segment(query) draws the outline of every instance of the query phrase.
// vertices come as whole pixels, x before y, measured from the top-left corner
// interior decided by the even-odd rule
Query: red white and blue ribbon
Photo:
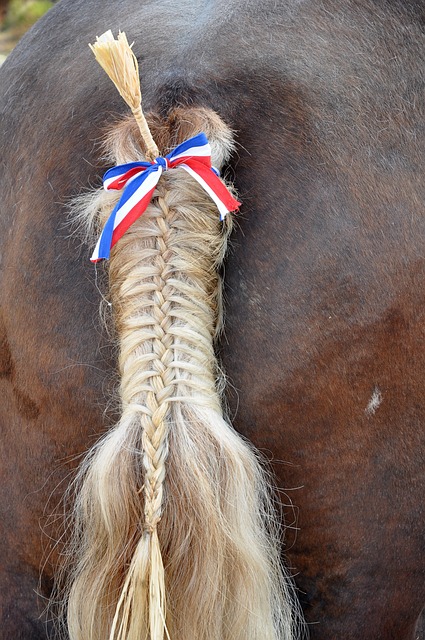
[[[136,220],[143,214],[152,198],[156,187],[163,171],[169,170],[177,167],[182,167],[201,185],[215,203],[219,211],[221,221],[230,212],[238,209],[240,204],[231,194],[218,176],[218,171],[211,166],[211,149],[205,134],[201,133],[185,141],[164,157],[159,157],[153,162],[135,162],[119,165],[108,170],[104,175],[103,182],[105,190],[123,190],[123,194],[108,219],[103,229],[91,258],[91,262],[97,262],[109,258],[110,250]]]

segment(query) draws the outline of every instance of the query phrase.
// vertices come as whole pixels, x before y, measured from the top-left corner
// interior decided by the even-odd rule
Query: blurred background
[[[0,64],[1,64],[23,34],[45,13],[53,6],[55,0],[0,0]]]

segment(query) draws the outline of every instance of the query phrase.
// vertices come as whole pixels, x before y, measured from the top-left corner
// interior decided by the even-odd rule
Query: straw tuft
[[[153,160],[160,154],[153,139],[142,110],[141,104],[142,100],[137,59],[132,49],[132,45],[129,45],[125,32],[120,32],[115,40],[111,30],[109,30],[98,37],[93,45],[89,45],[97,61],[113,82],[122,97],[130,108],[137,122],[143,141],[145,154],[149,160]]]

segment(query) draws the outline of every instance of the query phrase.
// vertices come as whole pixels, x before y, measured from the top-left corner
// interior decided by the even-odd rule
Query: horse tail
[[[88,454],[79,471],[73,518],[73,536],[68,553],[73,568],[67,568],[67,623],[70,640],[162,640],[165,633],[172,640],[287,640],[294,637],[294,618],[288,578],[282,573],[278,530],[268,478],[253,448],[243,440],[223,417],[220,394],[221,377],[212,346],[221,324],[221,286],[217,269],[223,260],[231,222],[220,223],[214,202],[182,168],[162,176],[152,203],[115,246],[109,265],[109,296],[112,303],[119,356],[121,417],[118,422]],[[151,129],[162,153],[200,130],[207,132],[213,151],[213,164],[223,165],[232,150],[232,134],[218,116],[208,109],[178,109],[165,121],[150,117]],[[142,159],[137,132],[128,119],[115,126],[108,143],[112,162],[121,163]],[[82,215],[104,221],[116,200],[109,193],[101,192],[86,207]]]

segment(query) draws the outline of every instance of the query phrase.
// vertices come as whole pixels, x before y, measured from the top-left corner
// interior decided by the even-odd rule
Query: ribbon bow
[[[113,210],[104,227],[91,258],[91,262],[97,262],[109,258],[110,250],[128,229],[145,211],[152,197],[163,171],[169,170],[179,166],[186,170],[204,189],[215,203],[219,211],[221,221],[230,212],[238,209],[240,205],[232,196],[218,176],[218,172],[211,166],[211,149],[205,134],[201,133],[182,143],[164,157],[159,157],[153,162],[136,162],[119,165],[108,170],[103,177],[104,190],[123,190],[123,194]]]

